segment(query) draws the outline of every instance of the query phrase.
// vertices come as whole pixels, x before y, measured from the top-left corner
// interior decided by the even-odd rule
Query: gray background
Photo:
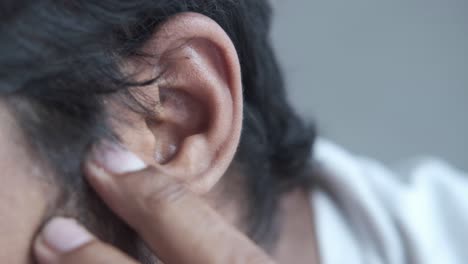
[[[391,165],[407,158],[422,155],[438,155],[460,168],[468,170],[468,0],[316,0],[273,0],[276,13],[273,34],[273,41],[287,78],[290,99],[302,115],[317,122],[322,134],[356,153],[374,157]]]

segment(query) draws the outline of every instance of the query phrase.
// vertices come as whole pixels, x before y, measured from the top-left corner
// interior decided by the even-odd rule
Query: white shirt
[[[421,160],[404,173],[390,170],[374,160],[353,155],[330,142],[321,139],[316,142],[315,157],[322,165],[326,173],[318,178],[318,190],[311,194],[316,225],[321,264],[359,264],[363,263],[376,264],[401,264],[405,263],[426,264],[455,264],[468,263],[468,175],[449,166],[445,163],[436,159]]]

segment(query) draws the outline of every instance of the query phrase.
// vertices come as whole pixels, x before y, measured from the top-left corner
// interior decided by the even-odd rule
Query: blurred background
[[[409,158],[428,155],[441,157],[459,168],[468,169],[468,0],[394,0],[390,1],[360,0],[273,0],[276,14],[273,31],[273,41],[287,79],[290,99],[300,114],[317,123],[322,136],[329,138],[355,153],[373,157],[392,165]]]

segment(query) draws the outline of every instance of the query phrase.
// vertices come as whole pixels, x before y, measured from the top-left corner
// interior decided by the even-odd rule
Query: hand
[[[217,263],[247,263],[264,264],[273,262],[267,255],[245,236],[228,224],[213,210],[183,184],[170,177],[161,174],[156,168],[146,165],[133,154],[119,147],[112,146],[96,155],[96,151],[84,166],[89,182],[109,207],[135,230],[162,261],[167,264],[200,263],[206,264]],[[123,253],[97,239],[74,220],[62,218],[55,218],[48,223],[38,236],[34,244],[34,252],[39,264],[105,263],[126,264],[137,263]]]

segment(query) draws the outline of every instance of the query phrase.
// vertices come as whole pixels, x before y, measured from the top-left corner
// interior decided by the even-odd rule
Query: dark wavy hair
[[[244,171],[249,204],[248,212],[249,236],[258,242],[273,234],[273,222],[279,196],[289,190],[310,184],[311,178],[307,171],[315,136],[314,129],[299,118],[287,102],[282,76],[270,44],[269,35],[272,12],[267,0],[88,0],[8,0],[0,2],[0,92],[12,109],[33,151],[55,170],[57,181],[63,190],[62,206],[71,201],[77,205],[76,217],[105,240],[116,245],[128,253],[144,262],[152,262],[143,256],[137,235],[118,219],[105,207],[82,179],[80,164],[89,146],[103,138],[111,138],[114,134],[106,122],[108,117],[103,106],[103,99],[112,94],[123,94],[128,101],[133,100],[129,89],[139,87],[143,89],[148,83],[134,83],[119,70],[120,62],[132,56],[143,56],[139,51],[145,42],[163,21],[175,14],[187,11],[201,13],[213,19],[225,30],[232,40],[238,53],[241,65],[244,94],[244,121],[240,145],[235,159]]]

